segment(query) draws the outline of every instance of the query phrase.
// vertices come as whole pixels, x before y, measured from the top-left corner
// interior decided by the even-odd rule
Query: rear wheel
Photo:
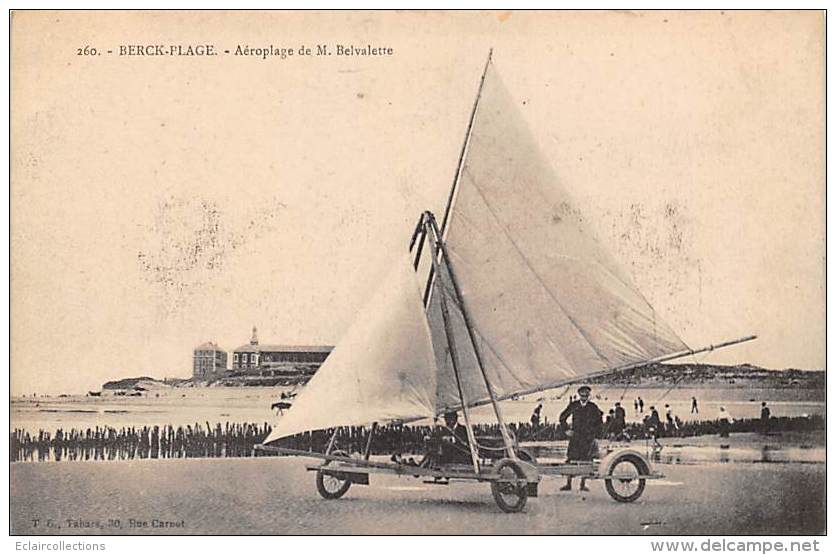
[[[511,513],[520,512],[525,506],[528,498],[527,491],[527,482],[525,474],[520,466],[516,462],[506,459],[499,462],[497,469],[497,473],[500,477],[491,483],[491,488],[494,499],[497,504],[504,512]]]
[[[316,485],[318,493],[325,499],[338,499],[344,495],[350,488],[351,482],[348,477],[343,473],[332,471],[322,470],[318,470],[316,476]],[[348,456],[348,454],[342,451],[336,451],[331,454],[338,456]],[[327,461],[321,466],[327,466],[334,461]]]
[[[646,480],[638,477],[649,474],[649,470],[644,460],[633,454],[625,454],[616,457],[613,462],[607,470],[607,475],[614,477],[605,479],[605,487],[608,494],[616,501],[625,503],[635,501],[641,497],[646,485]]]

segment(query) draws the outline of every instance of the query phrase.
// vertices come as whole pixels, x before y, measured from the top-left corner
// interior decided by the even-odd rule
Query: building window
[[[258,365],[258,355],[254,353],[252,354],[251,355],[251,364],[254,368],[255,367]]]
[[[233,362],[235,367],[237,367],[239,363],[239,355],[238,353],[234,353],[233,356]]]

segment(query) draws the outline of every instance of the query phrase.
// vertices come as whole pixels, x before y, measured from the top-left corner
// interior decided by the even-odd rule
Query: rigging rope
[[[619,401],[623,401],[624,398],[628,389],[630,386],[631,385],[629,381],[628,380],[627,384],[622,392],[621,397],[620,395]]]
[[[674,382],[668,390],[663,393],[655,402],[655,404],[657,404],[665,398],[678,384],[685,376],[685,373],[682,373]]]
[[[671,386],[660,398],[654,402],[658,404],[662,400],[685,378],[686,374],[684,371],[674,382]],[[693,354],[690,355],[691,362],[696,365],[701,363],[708,355],[710,351],[703,353],[699,356],[699,360],[697,360],[697,356]]]

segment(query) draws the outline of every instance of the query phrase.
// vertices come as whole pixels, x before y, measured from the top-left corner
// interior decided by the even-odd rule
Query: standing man
[[[559,417],[560,427],[565,430],[569,440],[567,456],[567,462],[580,462],[591,461],[596,454],[597,448],[595,440],[602,427],[602,412],[595,403],[590,401],[591,387],[583,385],[578,390],[578,400],[571,402]],[[572,479],[570,475],[565,486],[560,491],[571,491]],[[586,478],[581,477],[580,491],[589,491],[585,484]],[[572,424],[570,430],[567,421],[571,416]]]
[[[642,398],[640,396],[638,399],[640,413],[642,413],[643,415],[644,409],[644,402]]]
[[[698,414],[699,412],[697,400],[695,396],[692,396],[691,409],[691,414]]]
[[[730,425],[733,420],[732,418],[724,406],[720,406],[719,411],[718,417],[719,429],[720,430],[719,435],[722,438],[728,438]]]
[[[540,422],[541,416],[541,411],[543,406],[542,403],[539,403],[534,410],[531,416],[530,421],[531,425],[535,432],[539,429]]]
[[[666,429],[667,435],[671,436],[675,435],[675,432],[678,431],[678,427],[672,413],[672,410],[669,404],[665,404],[666,416]]]
[[[769,431],[769,423],[771,414],[766,402],[763,400],[761,407],[761,412],[760,421],[761,429],[763,434],[767,434]]]
[[[614,410],[614,419],[613,430],[616,440],[621,440],[623,437],[624,430],[626,426],[626,410],[621,406],[620,402],[616,402]]]
[[[650,415],[645,421],[646,432],[653,438],[654,444],[654,448],[662,446],[658,441],[662,425],[658,412],[654,406],[650,406]]]

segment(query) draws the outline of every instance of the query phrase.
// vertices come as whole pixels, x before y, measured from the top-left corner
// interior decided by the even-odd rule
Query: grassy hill
[[[747,364],[729,366],[691,363],[669,364],[654,363],[616,374],[595,379],[590,383],[599,383],[650,386],[667,386],[675,384],[709,387],[714,386],[739,386],[773,388],[787,387],[823,389],[825,385],[825,373],[822,369],[814,371],[794,369],[773,370]]]

